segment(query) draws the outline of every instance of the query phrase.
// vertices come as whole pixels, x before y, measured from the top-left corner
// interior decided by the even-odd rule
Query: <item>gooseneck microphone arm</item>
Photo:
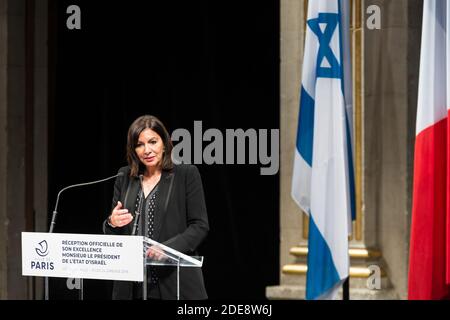
[[[142,173],[139,177],[141,190],[140,191],[140,200],[139,207],[137,211],[135,211],[135,218],[133,227],[131,235],[136,235],[140,217],[144,201],[143,181],[143,177]]]
[[[55,225],[56,225],[56,218],[58,213],[57,210],[58,205],[60,196],[62,192],[68,189],[77,187],[90,185],[103,182],[120,176],[123,176],[124,174],[123,172],[119,172],[119,173],[113,176],[103,179],[90,182],[82,183],[68,186],[64,188],[58,193],[56,202],[55,207],[53,211],[52,218],[49,230],[49,233],[53,233]],[[44,285],[45,289],[44,287],[45,300],[49,300],[49,288],[48,277],[45,277]]]
[[[49,233],[53,233],[54,228],[56,223],[56,218],[58,213],[57,210],[58,205],[60,196],[62,192],[68,189],[74,188],[77,187],[90,185],[103,182],[120,176],[123,176],[124,174],[123,172],[119,172],[119,173],[113,176],[103,179],[90,182],[82,183],[68,186],[59,191],[56,202],[55,207],[53,211],[52,218],[49,230]]]

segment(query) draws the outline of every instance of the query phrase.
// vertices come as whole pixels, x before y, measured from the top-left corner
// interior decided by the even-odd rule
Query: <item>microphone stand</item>
[[[57,213],[58,215],[57,208],[59,203],[59,199],[62,192],[68,189],[83,186],[90,185],[106,181],[121,176],[125,175],[124,174],[123,172],[119,172],[119,173],[113,176],[103,179],[90,182],[82,183],[68,186],[59,191],[56,202],[55,207],[53,211],[52,218],[49,230],[48,234],[49,233],[53,233],[56,223]],[[48,277],[45,277],[44,285],[45,299],[45,300],[49,300],[49,284]],[[80,279],[80,300],[83,300],[83,286],[82,279]]]
[[[144,199],[143,184],[143,178],[142,173],[140,176],[139,174],[140,186],[141,188],[139,197],[140,197],[141,200],[139,204],[138,210],[135,211],[135,218],[133,227],[131,235],[136,235],[137,231],[137,228],[139,224],[140,216],[143,206]]]
[[[139,177],[141,190],[140,191],[140,201],[139,206],[137,211],[135,211],[135,218],[133,227],[131,235],[137,235],[137,231],[138,225],[140,225],[142,234],[145,238],[146,234],[145,231],[146,225],[145,218],[142,224],[140,218],[142,211],[145,199],[144,200],[145,197],[143,185],[143,177],[142,173]],[[143,300],[147,300],[147,266],[146,262],[147,258],[146,254],[146,250],[144,248],[143,270],[143,288],[142,292]]]

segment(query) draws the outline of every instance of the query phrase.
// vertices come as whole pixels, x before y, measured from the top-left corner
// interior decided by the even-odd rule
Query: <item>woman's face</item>
[[[164,146],[162,139],[159,134],[152,130],[148,128],[141,132],[139,136],[135,151],[140,161],[148,168],[158,168],[162,163],[162,161]]]

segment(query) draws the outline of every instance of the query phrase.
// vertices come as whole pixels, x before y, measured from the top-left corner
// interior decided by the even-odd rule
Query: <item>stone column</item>
[[[47,155],[46,119],[47,115],[47,87],[46,82],[47,38],[46,29],[47,1],[35,1],[34,25],[29,29],[35,32],[34,60],[34,70],[29,68],[28,75],[35,75],[34,91],[27,95],[26,68],[26,0],[0,0],[0,166],[0,299],[27,299],[36,297],[34,278],[21,276],[21,231],[33,231],[30,227],[40,231],[44,230],[47,212]],[[32,112],[26,110],[26,99],[30,99]],[[33,181],[34,185],[26,189],[27,181]],[[33,199],[33,203],[26,205],[26,198]],[[26,158],[32,162],[27,168]],[[25,157],[31,149],[34,153]],[[35,129],[26,137],[30,129]],[[32,113],[31,126],[29,120]]]
[[[266,288],[266,294],[269,298],[300,299],[298,288],[304,286],[305,281],[304,277],[288,274],[281,272],[283,268],[294,260],[290,253],[291,248],[301,245],[305,246],[307,242],[302,233],[303,227],[303,213],[291,198],[291,182],[298,121],[301,77],[301,63],[303,55],[304,39],[304,23],[306,15],[306,1],[292,0],[280,0],[280,87],[280,216],[280,286]]]
[[[374,238],[383,255],[389,277],[395,290],[400,298],[407,298],[407,282],[410,220],[411,216],[412,174],[414,148],[414,127],[417,104],[417,87],[418,79],[421,31],[422,1],[414,0],[379,1],[365,0],[366,6],[377,5],[382,9],[382,30],[365,31],[365,97],[364,134],[365,152],[364,163],[365,173],[364,177],[365,183],[364,197],[365,201],[365,214],[377,218]]]
[[[25,125],[25,0],[14,1],[10,0],[1,0],[2,14],[2,36],[0,46],[2,83],[0,90],[2,105],[2,138],[4,145],[0,154],[3,169],[1,173],[0,181],[3,191],[2,199],[1,242],[4,247],[1,258],[2,262],[2,296],[6,299],[24,299],[28,297],[28,280],[21,276],[20,232],[25,230]]]
[[[8,47],[7,40],[8,24],[7,15],[7,0],[0,0],[0,299],[7,299],[7,293],[7,237],[6,233],[7,227],[7,183],[6,183],[8,144],[7,143],[7,92],[7,55],[6,53]]]

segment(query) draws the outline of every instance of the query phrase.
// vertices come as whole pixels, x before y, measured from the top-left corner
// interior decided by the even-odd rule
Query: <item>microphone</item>
[[[52,218],[49,230],[49,233],[53,233],[54,228],[56,223],[57,211],[60,196],[62,192],[68,189],[76,187],[89,185],[98,183],[102,182],[121,176],[125,175],[124,174],[123,172],[118,172],[116,175],[103,179],[90,182],[82,183],[68,186],[59,191],[56,202],[55,207],[53,211]],[[44,288],[44,290],[45,300],[49,301],[49,286],[48,277],[45,277]],[[82,280],[81,283],[81,294],[80,292],[81,297],[83,296],[82,291]]]
[[[57,211],[57,209],[59,201],[60,196],[62,192],[68,189],[76,187],[89,185],[98,183],[102,182],[121,176],[125,175],[124,174],[123,172],[118,172],[116,175],[103,179],[90,182],[82,183],[68,186],[64,188],[58,193],[56,202],[55,207],[53,211],[52,218],[49,230],[49,233],[53,233],[54,228],[56,223]]]
[[[139,207],[137,211],[135,211],[135,218],[133,227],[131,235],[136,235],[137,231],[138,223],[139,225],[139,220],[143,205],[144,201],[143,182],[143,177],[142,173],[139,177],[141,189],[140,194],[140,200]]]

